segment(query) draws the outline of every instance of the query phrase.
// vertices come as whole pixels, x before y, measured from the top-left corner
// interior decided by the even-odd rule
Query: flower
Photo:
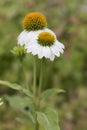
[[[24,20],[23,21],[23,25],[24,31],[20,32],[22,33],[18,36],[18,45],[26,47],[25,48],[27,53],[31,53],[30,52],[34,55],[37,55],[40,59],[44,57],[47,58],[48,58],[52,61],[54,60],[55,56],[59,57],[61,52],[62,53],[63,53],[64,45],[57,40],[55,33],[51,30],[47,28],[47,22],[45,17],[41,13],[35,12],[36,13],[31,13],[25,16]]]
[[[25,45],[29,42],[30,42],[31,39],[34,38],[35,35],[40,31],[45,30],[43,29],[47,28],[47,21],[44,15],[38,12],[32,12],[34,13],[30,13],[26,15],[23,21],[23,27],[24,31],[22,31],[20,35],[18,37],[18,45]]]
[[[64,45],[57,40],[56,36],[53,31],[50,31],[52,30],[45,28],[47,29],[41,30],[43,31],[39,31],[35,34],[36,33],[32,33],[32,37],[33,37],[30,42],[27,43],[25,47],[26,47],[28,53],[30,53],[30,51],[33,55],[37,55],[40,59],[44,57],[50,59],[52,61],[54,60],[55,56],[59,57],[61,52],[62,53],[63,53]]]

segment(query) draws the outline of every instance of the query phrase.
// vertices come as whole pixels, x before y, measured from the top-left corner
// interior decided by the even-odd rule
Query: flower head
[[[50,59],[52,61],[54,60],[55,56],[59,57],[61,52],[62,53],[63,53],[64,45],[58,41],[55,34],[54,35],[54,31],[53,33],[50,29],[45,29],[44,31],[38,32],[36,37],[35,37],[30,41],[32,42],[25,45],[27,46],[25,46],[27,50],[28,54],[29,53],[31,52],[33,55],[37,55],[40,59],[44,57]]]
[[[44,15],[38,12],[34,12],[36,13],[30,13],[27,15],[25,17],[23,21],[23,28],[28,31],[32,31],[44,29],[46,26],[47,28],[47,21]]]

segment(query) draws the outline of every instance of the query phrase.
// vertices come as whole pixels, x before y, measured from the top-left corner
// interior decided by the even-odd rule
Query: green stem
[[[19,75],[18,79],[20,84],[25,88],[28,90],[29,90],[29,89],[26,79],[26,75],[24,67],[24,61],[22,57],[20,60],[19,58],[19,69],[18,73]]]
[[[20,60],[19,58],[19,62],[18,73],[18,84],[19,82],[22,86],[23,76],[23,60]]]
[[[35,99],[36,95],[36,61],[34,56],[33,66],[33,70],[34,68],[33,73],[33,95],[35,103],[35,118],[36,122],[35,126],[35,130],[39,130],[39,125],[37,121],[37,117],[36,113],[37,107]]]
[[[42,70],[43,72],[42,61],[41,59],[40,71],[40,75],[39,86],[39,96],[40,96],[42,84],[43,73]]]
[[[33,71],[33,95],[35,99],[36,93],[36,61],[34,56],[34,58],[33,64],[34,62],[33,67],[34,70]]]
[[[36,102],[35,103],[35,111],[39,110],[37,111],[39,111],[40,107],[40,97],[42,85],[43,73],[43,60],[41,60],[40,70],[40,74],[39,85],[38,96],[39,100],[37,105]],[[34,101],[35,101],[36,93],[36,61],[34,56],[34,65],[33,78],[34,82],[33,80],[33,91]],[[35,130],[39,130],[39,124],[38,124],[36,112],[35,113],[35,118],[36,122],[35,126]]]
[[[40,109],[40,96],[42,87],[43,75],[43,58],[41,61],[40,70],[40,74],[39,87],[38,96],[39,100],[38,105],[38,109]]]
[[[36,120],[35,130],[39,130],[39,125],[37,121]]]

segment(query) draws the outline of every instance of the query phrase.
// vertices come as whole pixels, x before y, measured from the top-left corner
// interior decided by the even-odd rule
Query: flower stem
[[[35,118],[36,122],[35,126],[35,130],[39,130],[39,125],[37,121],[37,117],[36,113],[37,107],[35,99],[36,97],[36,61],[34,56],[33,65],[33,70],[34,68],[33,73],[33,95],[35,103]]]
[[[39,130],[39,125],[37,121],[36,120],[35,130]]]
[[[22,83],[23,79],[23,60],[19,59],[19,63],[18,72],[18,84],[19,82],[22,86],[23,81]]]
[[[43,60],[41,60],[40,70],[40,74],[39,87],[39,96],[40,96],[42,84],[43,72],[43,68],[42,63],[43,65]]]
[[[35,104],[35,111],[39,110],[37,111],[39,111],[40,107],[40,97],[42,85],[43,73],[43,60],[41,60],[40,67],[40,73],[39,84],[38,97],[38,103],[37,105],[35,100],[36,94],[36,61],[34,56],[34,59],[33,64],[34,62],[33,68],[34,66],[33,75],[33,93]],[[35,130],[39,130],[39,124],[38,124],[36,112],[35,113],[35,118],[36,122],[35,126]]]
[[[42,87],[43,77],[43,60],[42,58],[40,65],[40,74],[39,85],[38,98],[39,99],[38,104],[38,109],[40,109],[40,96]]]
[[[33,95],[35,99],[36,93],[36,61],[34,56],[34,58],[33,64],[34,62],[33,67],[34,70],[33,71]]]

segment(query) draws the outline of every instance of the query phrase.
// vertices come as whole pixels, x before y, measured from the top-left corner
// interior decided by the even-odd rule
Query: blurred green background
[[[50,102],[54,102],[55,109],[58,110],[61,129],[62,130],[87,130],[87,1],[85,0],[71,0],[73,1],[67,0],[24,0],[0,0],[0,79],[3,80],[7,80],[13,82],[19,82],[18,75],[18,66],[19,62],[18,61],[12,54],[10,50],[17,44],[17,38],[21,31],[22,31],[22,27],[21,23],[23,18],[27,13],[34,12],[34,11],[43,13],[46,17],[48,21],[49,25],[48,27],[52,29],[56,34],[58,38],[58,40],[65,44],[65,51],[63,55],[59,58],[56,58],[54,62],[52,63],[51,64],[49,60],[46,67],[47,74],[45,77],[44,89],[48,88],[55,87],[63,88],[66,92],[65,94],[61,94],[50,99],[49,98]],[[9,106],[7,102],[0,106],[0,130],[28,130],[26,129],[34,130],[29,126],[22,125],[15,120],[15,118],[21,113],[16,112]],[[32,82],[32,56],[27,56],[24,62],[26,73],[26,77],[30,85]],[[16,94],[18,93],[14,91],[1,86],[0,87],[0,97],[2,97],[2,99],[5,94],[12,95]],[[39,71],[39,66],[38,69]],[[38,77],[39,79],[39,74]]]

